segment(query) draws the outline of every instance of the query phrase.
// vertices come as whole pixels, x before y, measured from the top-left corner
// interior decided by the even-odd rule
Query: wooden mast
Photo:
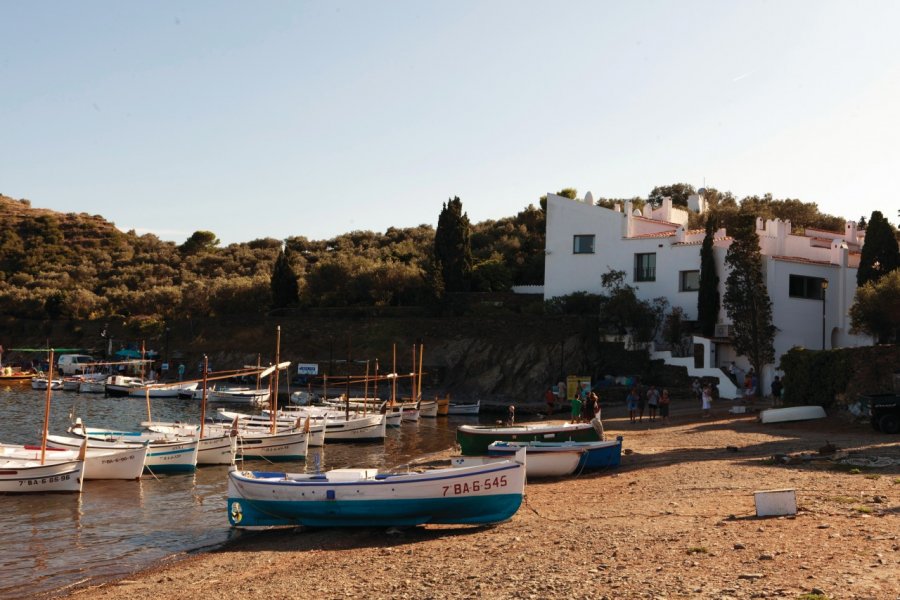
[[[396,344],[393,344],[393,354],[392,377],[391,406],[393,407],[396,400],[397,377],[396,364]]]
[[[346,385],[345,390],[345,420],[349,422],[350,414],[349,408],[350,406],[350,383],[351,371],[350,373],[351,365],[351,339],[348,333],[347,363]]]
[[[204,355],[203,360],[203,365],[202,384],[203,388],[202,393],[201,408],[200,429],[199,436],[201,440],[204,435],[207,398],[207,383],[208,359],[207,355]]]
[[[41,455],[41,465],[45,464],[45,459],[47,444],[47,439],[49,427],[49,418],[51,399],[51,393],[53,370],[53,364],[54,352],[52,348],[49,349],[49,361],[47,377],[47,388],[45,402],[45,412],[42,432]],[[85,437],[87,434],[86,429],[84,429]]]
[[[278,384],[279,372],[280,350],[280,342],[281,328],[279,324],[277,327],[275,362],[275,367],[272,397],[270,402],[271,410],[271,433],[275,434],[277,430],[276,420],[277,422],[277,404]]]
[[[364,388],[364,392],[363,413],[365,417],[367,414],[368,398],[369,376],[369,360],[366,360],[365,383]]]
[[[424,344],[419,344],[419,362],[418,360],[419,371],[417,379],[418,385],[417,394],[418,398],[421,398],[422,381],[423,365],[423,356]]]

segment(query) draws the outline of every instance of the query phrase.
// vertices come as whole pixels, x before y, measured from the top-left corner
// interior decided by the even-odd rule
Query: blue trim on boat
[[[252,471],[254,479],[241,477],[240,482],[250,484],[276,485],[299,486],[297,485],[333,486],[383,485],[385,485],[384,480],[361,480],[341,482],[329,481],[325,479],[320,479],[318,475],[311,479],[291,480],[279,480],[275,478],[284,478],[285,473],[279,472],[260,472]],[[406,481],[396,481],[391,483],[404,484],[419,483],[423,481],[431,482],[445,480],[472,477],[471,472],[434,477],[421,477]],[[521,467],[515,463],[485,470],[480,475],[487,475],[520,468]]]
[[[455,524],[486,524],[504,521],[512,517],[521,505],[523,495],[513,494],[443,498],[360,500],[271,501],[248,500],[238,497],[228,497],[228,522],[235,527],[262,527],[288,525],[301,525],[317,527],[364,527],[413,526],[428,523]]]

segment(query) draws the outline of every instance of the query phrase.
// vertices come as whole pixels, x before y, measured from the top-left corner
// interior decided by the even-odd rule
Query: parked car
[[[75,354],[61,354],[57,364],[58,372],[64,375],[73,375],[84,372],[86,364],[95,362],[95,360],[91,355]]]

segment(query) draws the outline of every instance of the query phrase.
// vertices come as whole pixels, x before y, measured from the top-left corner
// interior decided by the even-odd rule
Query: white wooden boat
[[[379,474],[375,469],[335,469],[321,474],[260,472],[232,469],[229,473],[227,505],[230,525],[237,528],[255,528],[286,525],[323,527],[394,526],[412,526],[430,523],[463,524],[487,524],[505,521],[513,516],[521,504],[524,493],[526,457],[523,451],[512,460],[477,466],[431,470],[419,473]]]
[[[419,409],[415,407],[415,404],[410,406],[405,406],[401,407],[401,420],[405,422],[418,422],[420,415]]]
[[[574,450],[582,452],[582,457],[578,464],[576,471],[601,469],[620,466],[623,437],[617,436],[616,440],[585,442],[576,442],[572,441],[552,442],[530,441],[525,442],[505,441],[498,441],[489,445],[488,452],[490,456],[510,456],[522,448],[526,448],[530,465],[534,456],[540,453],[569,452]]]
[[[532,452],[528,447],[524,447],[527,453],[526,473],[529,478],[546,477],[561,477],[574,473],[585,450],[577,449],[572,449],[549,452]],[[484,456],[469,456],[451,457],[451,466],[464,466],[494,462],[498,459],[509,460],[509,455],[491,454]]]
[[[199,438],[197,454],[197,465],[222,465],[233,464],[237,454],[237,432],[223,426],[213,426],[204,429],[203,436],[200,437],[199,427],[169,424],[149,425],[141,424],[147,426],[150,431],[181,439],[189,440],[193,438]]]
[[[480,400],[473,403],[450,403],[448,409],[448,415],[478,415],[480,410]]]
[[[141,476],[148,447],[145,445],[137,448],[115,449],[103,449],[87,448],[84,455],[85,467],[83,471],[84,479],[95,480],[133,480]],[[41,453],[41,445],[24,445],[0,444],[0,460],[12,458],[21,460],[40,461]],[[51,445],[46,448],[45,459],[49,462],[57,462],[78,460],[81,453],[81,449],[67,448],[59,448]]]
[[[199,438],[180,439],[173,436],[167,437],[160,434],[147,434],[142,432],[122,431],[94,428],[87,428],[86,433],[81,423],[77,423],[68,429],[75,437],[75,444],[87,437],[89,448],[124,448],[141,446],[150,443],[143,467],[153,473],[166,473],[191,472],[196,469],[199,446]],[[62,447],[72,447],[74,439],[63,436],[47,436],[56,445]]]
[[[419,416],[427,418],[436,418],[438,415],[438,402],[433,400],[423,400],[419,402],[418,408],[419,410]]]
[[[765,423],[773,423],[795,421],[808,420],[824,418],[827,416],[822,406],[790,406],[792,407],[774,408],[761,411],[759,417],[760,422]]]
[[[80,393],[105,393],[106,387],[105,381],[82,380],[84,381],[79,382],[78,391]]]
[[[207,401],[211,402],[253,406],[264,406],[268,404],[270,399],[270,391],[266,389],[240,388],[225,388],[221,389],[211,389],[207,391]]]
[[[37,390],[47,390],[48,382],[46,376],[39,376],[31,378],[31,388]],[[50,390],[62,389],[63,385],[62,379],[55,378],[51,380]]]
[[[0,493],[28,493],[71,492],[80,493],[82,488],[84,465],[84,460],[77,460],[41,463],[40,460],[0,459]]]

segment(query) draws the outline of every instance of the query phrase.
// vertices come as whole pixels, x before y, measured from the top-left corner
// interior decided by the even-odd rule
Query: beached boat
[[[822,406],[790,406],[792,407],[774,408],[761,411],[759,417],[759,421],[763,423],[774,423],[817,419],[826,417],[826,412]]]
[[[121,449],[98,449],[87,447],[84,455],[85,467],[83,471],[83,479],[96,480],[133,480],[141,476],[148,447],[144,446]],[[41,456],[41,445],[26,445],[0,444],[0,460],[12,458],[22,460],[39,461]],[[45,454],[46,462],[61,462],[79,460],[81,449],[47,446]]]
[[[580,461],[583,451],[574,449],[565,451],[553,452],[533,452],[530,448],[524,447],[527,455],[526,466],[526,474],[528,478],[559,477],[570,475],[575,472]],[[510,456],[504,453],[503,455],[466,456],[450,457],[451,466],[455,467],[489,464],[501,460],[508,460]]]
[[[0,493],[14,493],[81,492],[83,479],[84,461],[80,460],[46,462],[42,464],[40,460],[0,459]]]
[[[448,415],[478,415],[480,410],[480,400],[473,403],[456,403],[450,402],[448,405]]]
[[[237,528],[255,528],[275,526],[351,527],[364,526],[412,526],[430,523],[453,524],[487,524],[505,521],[513,516],[522,503],[525,481],[525,451],[514,459],[485,465],[431,470],[419,473],[378,474],[375,469],[335,469],[321,474],[257,472],[232,469],[228,478],[227,507],[230,525]]]
[[[591,423],[574,423],[540,425],[500,426],[488,426],[462,425],[458,427],[456,439],[461,449],[461,454],[470,456],[487,454],[488,446],[495,441],[600,441],[599,422],[596,428],[593,420]]]
[[[88,448],[130,448],[150,444],[144,463],[144,468],[153,473],[167,473],[190,472],[196,470],[199,438],[184,439],[137,431],[124,431],[96,428],[85,428],[77,419],[75,424],[67,430],[74,436],[77,444],[82,439],[88,439]],[[70,448],[73,444],[73,438],[53,435],[47,437],[57,446]]]
[[[582,453],[575,471],[579,472],[620,466],[623,436],[618,436],[616,440],[587,442],[575,442],[571,441],[557,442],[542,442],[538,441],[520,442],[494,442],[488,448],[488,454],[496,456],[508,456],[514,453],[520,448],[526,447],[529,459],[528,464],[531,465],[533,457],[539,454],[566,453],[575,450]]]

